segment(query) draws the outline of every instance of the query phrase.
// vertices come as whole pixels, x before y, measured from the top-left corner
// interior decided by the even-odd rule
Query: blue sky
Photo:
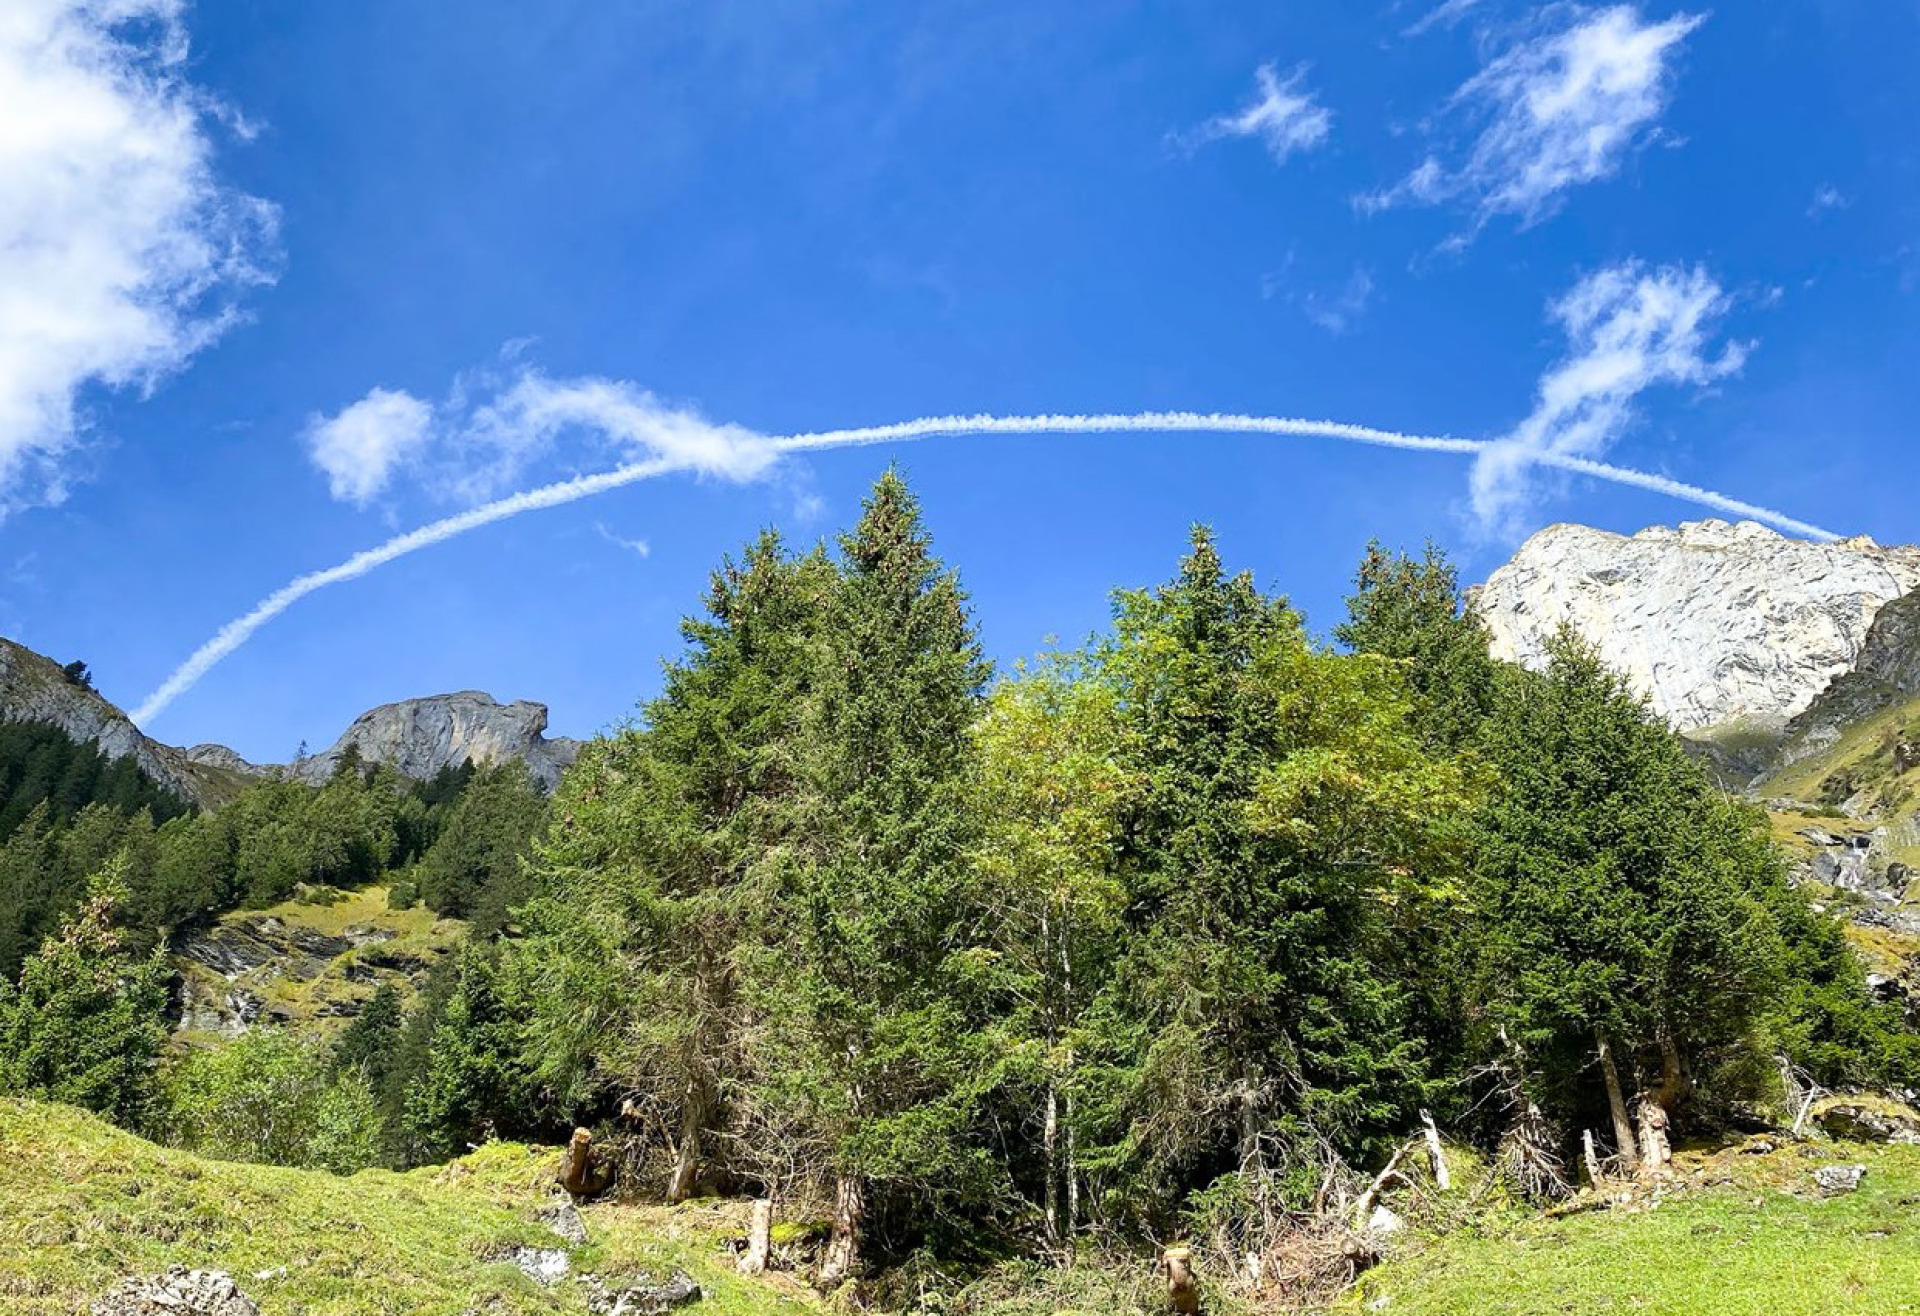
[[[1215,524],[1227,553],[1328,628],[1365,541],[1446,544],[1471,578],[1493,569],[1528,531],[1564,519],[1629,530],[1708,514],[1671,497],[1566,474],[1552,460],[1600,460],[1711,488],[1839,532],[1908,542],[1920,351],[1920,5],[1822,0],[1736,6],[1321,3],[575,4],[15,0],[0,31],[0,629],[1,634],[93,665],[107,694],[134,708],[217,630],[290,580],[486,500],[651,458],[676,468],[659,478],[482,527],[300,599],[148,720],[153,735],[280,760],[379,701],[461,687],[549,702],[558,732],[591,734],[649,694],[712,565],[769,522],[803,543],[849,523],[874,475],[898,459],[922,496],[940,551],[964,573],[991,654],[1003,661],[1102,626],[1111,588],[1165,579],[1194,519]],[[1001,436],[779,455],[765,437],[955,413],[1125,412],[1235,411],[1500,442],[1478,458],[1253,435]]]

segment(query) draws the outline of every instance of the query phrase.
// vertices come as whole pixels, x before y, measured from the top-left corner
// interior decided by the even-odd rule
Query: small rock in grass
[[[542,1249],[522,1246],[512,1250],[505,1258],[531,1279],[544,1286],[551,1286],[567,1276],[571,1269],[571,1261],[566,1252],[559,1249]]]
[[[130,1278],[91,1305],[91,1316],[259,1316],[259,1308],[242,1293],[231,1276],[219,1271],[189,1270],[176,1264],[160,1277]]]
[[[1867,1171],[1867,1167],[1862,1165],[1820,1167],[1814,1171],[1814,1179],[1823,1196],[1830,1197],[1842,1195],[1857,1190]]]
[[[536,1218],[543,1224],[571,1246],[581,1246],[588,1242],[588,1233],[582,1217],[571,1202],[558,1202],[536,1211]]]
[[[618,1281],[612,1286],[594,1276],[582,1277],[589,1290],[588,1309],[597,1316],[659,1316],[702,1299],[704,1295],[698,1284],[682,1271],[676,1271],[667,1281],[657,1284],[644,1275]]]

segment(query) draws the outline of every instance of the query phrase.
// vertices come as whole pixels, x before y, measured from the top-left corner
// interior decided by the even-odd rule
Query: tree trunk
[[[1070,1251],[1078,1228],[1079,1214],[1079,1189],[1076,1139],[1073,1122],[1073,1107],[1071,1094],[1065,1099],[1065,1112],[1067,1121],[1065,1171],[1066,1205],[1065,1212],[1065,1235]]]
[[[1639,1158],[1633,1126],[1629,1116],[1617,1068],[1608,1042],[1604,1035],[1596,1032],[1596,1040],[1603,1073],[1618,1152],[1630,1168],[1638,1168]]]
[[[1243,1075],[1240,1087],[1240,1171],[1250,1190],[1250,1198],[1259,1214],[1263,1232],[1269,1221],[1269,1182],[1260,1135],[1259,1104],[1260,1088],[1251,1074]]]
[[[1662,1078],[1655,1098],[1670,1117],[1689,1092],[1691,1084],[1677,1041],[1670,1035],[1662,1035],[1660,1041],[1662,1056]]]
[[[1597,1191],[1602,1185],[1603,1177],[1591,1129],[1583,1129],[1582,1134],[1583,1154],[1591,1186]]]
[[[1060,1171],[1058,1151],[1059,1119],[1059,1097],[1056,1085],[1050,1081],[1047,1089],[1043,1134],[1043,1148],[1046,1177],[1044,1197],[1045,1232],[1049,1246],[1057,1249],[1061,1240],[1060,1200]]]
[[[690,1087],[683,1111],[674,1167],[667,1194],[669,1202],[678,1203],[686,1201],[694,1195],[701,1163],[702,1137],[708,1106],[698,1085]]]
[[[857,1177],[849,1173],[842,1173],[837,1180],[835,1209],[831,1232],[819,1274],[820,1287],[834,1288],[851,1277],[859,1264],[859,1251],[865,1206],[863,1188]]]
[[[1668,1119],[1665,1109],[1659,1102],[1644,1096],[1639,1104],[1639,1136],[1642,1161],[1640,1171],[1643,1176],[1657,1176],[1665,1174],[1671,1160],[1671,1149],[1667,1133]]]
[[[744,1275],[756,1275],[764,1272],[768,1267],[773,1206],[771,1198],[761,1198],[752,1203],[746,1250],[737,1263],[737,1272]]]
[[[1438,1189],[1443,1193],[1451,1190],[1451,1178],[1441,1138],[1431,1114],[1423,1109],[1421,1114],[1432,1172]]]

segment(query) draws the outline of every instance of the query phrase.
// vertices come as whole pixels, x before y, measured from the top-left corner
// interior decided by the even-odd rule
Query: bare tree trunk
[[[1691,1085],[1677,1041],[1671,1035],[1663,1034],[1660,1039],[1662,1055],[1662,1079],[1655,1098],[1670,1117],[1687,1095]]]
[[[1640,1173],[1644,1176],[1658,1176],[1665,1173],[1671,1160],[1671,1150],[1667,1132],[1668,1120],[1665,1108],[1650,1096],[1643,1096],[1639,1104],[1639,1135],[1641,1155]]]
[[[1065,1213],[1065,1236],[1070,1250],[1078,1229],[1079,1217],[1079,1187],[1076,1137],[1073,1124],[1073,1107],[1071,1094],[1065,1100],[1065,1112],[1067,1121],[1065,1171],[1066,1204]]]
[[[1259,1215],[1263,1233],[1270,1219],[1269,1206],[1269,1178],[1261,1143],[1259,1114],[1260,1088],[1251,1074],[1244,1074],[1240,1086],[1240,1172],[1251,1190],[1250,1196]]]
[[[1633,1126],[1628,1113],[1619,1076],[1608,1041],[1596,1030],[1596,1038],[1618,1151],[1629,1167],[1638,1169],[1639,1159]]]
[[[770,1254],[773,1205],[771,1198],[759,1198],[752,1204],[749,1223],[747,1248],[737,1263],[737,1271],[744,1275],[758,1275],[767,1269]]]
[[[1592,1131],[1591,1129],[1582,1129],[1583,1154],[1591,1185],[1597,1191],[1602,1185],[1603,1177]]]
[[[1047,1089],[1043,1134],[1043,1148],[1046,1177],[1044,1197],[1045,1232],[1049,1247],[1058,1248],[1061,1238],[1060,1201],[1060,1171],[1058,1149],[1059,1119],[1059,1097],[1056,1085],[1050,1081]]]
[[[837,1179],[835,1209],[830,1236],[819,1274],[819,1282],[822,1288],[833,1288],[851,1277],[859,1264],[859,1252],[865,1207],[863,1188],[856,1175],[843,1172]]]
[[[1420,1113],[1424,1127],[1428,1153],[1437,1188],[1443,1193],[1451,1190],[1451,1180],[1442,1142],[1434,1121],[1430,1113],[1424,1110]]]
[[[697,1083],[690,1086],[682,1113],[680,1135],[677,1142],[675,1164],[668,1190],[668,1201],[675,1203],[684,1202],[694,1195],[701,1164],[702,1136],[707,1114],[707,1103],[703,1089]]]

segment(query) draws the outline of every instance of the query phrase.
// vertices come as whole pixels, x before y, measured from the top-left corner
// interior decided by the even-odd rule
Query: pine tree
[[[121,893],[119,865],[114,862],[95,878],[93,891],[62,929],[24,964],[17,990],[0,981],[0,1092],[79,1105],[127,1124],[137,1119],[150,1094],[155,1063],[166,1034],[163,1018],[168,970],[161,951],[141,961],[127,954],[113,925],[114,906]]]
[[[1421,696],[1423,732],[1431,745],[1453,751],[1475,741],[1493,708],[1501,669],[1489,653],[1490,638],[1481,619],[1461,599],[1456,571],[1443,552],[1430,543],[1421,559],[1386,552],[1377,542],[1370,544],[1356,576],[1355,591],[1348,599],[1348,619],[1334,629],[1336,638],[1357,652],[1375,654],[1402,662],[1408,683]]]
[[[1672,1113],[1685,1098],[1693,1070],[1744,1041],[1778,994],[1787,951],[1770,904],[1783,893],[1784,879],[1763,827],[1749,810],[1723,797],[1651,709],[1574,634],[1563,631],[1550,645],[1547,672],[1509,681],[1484,744],[1502,779],[1478,818],[1473,879],[1478,994],[1484,1025],[1518,1046],[1542,1082],[1536,1096],[1548,1111],[1568,1120],[1606,1113],[1624,1158],[1635,1158],[1627,1096],[1639,1088]]]
[[[648,1124],[674,1130],[670,1201],[687,1197],[745,1079],[743,1038],[751,1024],[739,985],[738,963],[766,904],[759,882],[797,790],[798,724],[813,682],[822,610],[834,573],[822,552],[792,560],[770,532],[714,573],[704,615],[682,623],[689,653],[667,669],[665,691],[644,709],[644,723],[588,748],[566,777],[554,804],[558,823],[539,848],[535,868],[546,893],[523,913],[530,935],[515,958],[534,981],[541,1072],[570,1105],[614,1097]],[[751,1174],[758,1168],[737,1138],[729,1170]]]
[[[842,576],[832,596],[820,651],[820,670],[803,743],[808,806],[788,868],[777,957],[758,982],[764,1007],[776,1016],[765,1034],[777,1055],[766,1068],[772,1105],[807,1109],[834,1184],[835,1210],[820,1279],[831,1285],[857,1271],[870,1210],[907,1193],[931,1208],[985,1194],[992,1168],[968,1133],[986,1075],[961,970],[978,937],[977,912],[968,899],[965,856],[973,837],[962,791],[969,731],[987,673],[958,580],[933,557],[917,504],[898,473],[890,470],[875,484],[855,531],[841,539]]]
[[[1189,1189],[1205,1189],[1203,1212],[1247,1250],[1258,1252],[1279,1213],[1317,1188],[1329,1157],[1364,1153],[1410,1109],[1424,1071],[1399,984],[1382,966],[1389,908],[1446,890],[1458,853],[1445,821],[1465,799],[1463,774],[1424,751],[1413,729],[1414,702],[1395,663],[1313,650],[1286,601],[1261,594],[1247,575],[1227,576],[1209,533],[1198,528],[1177,580],[1159,590],[1121,595],[1117,637],[1107,658],[1145,789],[1126,830],[1132,948],[1101,1007],[1107,1021],[1106,1063],[1115,1067],[1113,1112],[1127,1122],[1106,1154],[1109,1179],[1125,1186],[1113,1210],[1163,1211]]]

